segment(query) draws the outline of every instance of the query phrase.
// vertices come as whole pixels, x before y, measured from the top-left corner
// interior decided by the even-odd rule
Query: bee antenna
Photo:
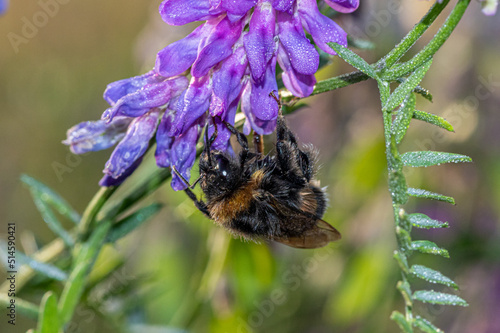
[[[208,161],[209,165],[211,166],[210,149],[211,143],[208,134],[209,125],[208,122],[205,128],[205,150],[204,148],[206,155],[207,153]]]
[[[214,126],[214,132],[211,137],[209,141],[209,147],[211,147],[211,146],[215,140],[218,134],[218,129],[217,124],[215,120],[217,117],[222,123],[222,119],[218,116],[216,116],[212,118],[212,122]]]
[[[215,117],[212,117],[212,122],[214,126],[214,132],[210,138],[208,134],[209,124],[206,125],[205,132],[205,153],[207,154],[208,160],[209,165],[211,166],[211,161],[210,154],[211,146],[215,140],[218,134],[218,130],[217,125],[215,121]]]
[[[275,95],[274,91],[271,91],[269,94],[269,96],[273,97],[278,104],[279,110],[279,115],[282,115],[282,104],[279,98]]]

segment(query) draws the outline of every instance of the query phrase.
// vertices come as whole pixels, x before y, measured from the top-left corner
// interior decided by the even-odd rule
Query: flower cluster
[[[108,85],[103,97],[110,105],[99,121],[81,123],[68,130],[66,143],[76,154],[107,148],[119,142],[104,169],[105,176],[99,184],[103,186],[119,185],[139,164],[156,131],[156,162],[159,167],[174,166],[188,180],[196,155],[196,144],[205,125],[209,125],[208,132],[213,132],[213,125],[223,119],[233,125],[238,104],[246,117],[244,131],[247,135],[252,128],[257,134],[269,134],[275,129],[279,106],[268,94],[278,89],[276,78],[276,62],[283,71],[281,78],[286,88],[296,96],[303,97],[310,95],[316,82],[314,75],[319,65],[319,53],[306,35],[305,30],[309,33],[319,49],[330,54],[336,54],[326,43],[333,42],[346,45],[346,33],[332,20],[320,13],[316,0],[164,0],[160,6],[160,13],[164,21],[171,25],[182,25],[195,21],[206,21],[186,37],[169,45],[158,53],[154,70],[143,75],[115,82]],[[351,12],[357,8],[359,0],[324,0],[328,5],[337,11],[345,13]],[[212,147],[224,151],[228,149],[230,134],[225,126],[218,126],[218,136]],[[174,175],[171,186],[176,190],[183,189],[187,186]]]

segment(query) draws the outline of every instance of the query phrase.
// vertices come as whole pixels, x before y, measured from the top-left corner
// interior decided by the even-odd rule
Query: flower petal
[[[94,121],[89,121],[83,122],[74,126],[67,131],[67,139],[63,141],[63,144],[70,146],[70,150],[75,154],[82,154],[91,151],[103,150],[112,146],[123,138],[128,127],[132,119],[125,117],[116,117],[109,124],[102,120]]]
[[[273,0],[272,4],[274,9],[283,12],[287,12],[291,13],[292,7],[295,0]]]
[[[133,163],[145,153],[149,145],[149,141],[153,135],[157,127],[160,109],[156,108],[142,116],[137,118],[132,121],[124,138],[117,146],[105,166],[104,172],[114,178],[120,177],[125,171],[131,167]]]
[[[484,15],[491,16],[495,15],[497,11],[498,3],[500,1],[496,0],[484,0],[482,1],[481,2],[480,0],[482,9],[481,10]]]
[[[222,0],[209,0],[209,5],[210,5],[209,9],[209,13],[212,15],[218,15],[223,12],[222,5]]]
[[[187,131],[190,126],[207,111],[209,104],[209,98],[212,91],[212,85],[210,76],[209,75],[199,78],[193,77],[187,89],[182,93],[176,106],[175,105],[176,113],[175,118],[169,133],[170,136],[177,136]]]
[[[148,84],[153,84],[165,80],[165,77],[160,76],[156,75],[154,71],[147,72],[149,73],[138,76],[121,80],[108,84],[103,96],[106,101],[112,106],[121,98],[127,95],[135,92],[139,90],[143,87]]]
[[[108,174],[104,175],[99,182],[99,185],[104,187],[117,186],[119,185],[135,171],[142,161],[143,160],[143,156],[140,157],[122,173],[119,177],[115,178]]]
[[[198,56],[193,65],[191,71],[192,76],[197,77],[201,77],[207,75],[209,71],[212,67],[232,54],[232,47],[241,35],[243,25],[243,21],[238,21],[232,24],[226,16],[217,25],[212,31],[206,42],[206,45],[198,52]]]
[[[250,101],[252,109],[252,113],[258,118],[262,120],[270,120],[276,118],[278,114],[278,103],[269,94],[274,91],[278,90],[275,73],[276,67],[276,57],[273,57],[268,65],[262,82],[258,83],[251,79],[251,88]]]
[[[169,167],[171,164],[171,157],[170,151],[174,142],[174,138],[169,136],[168,134],[172,125],[174,117],[173,111],[167,109],[163,115],[157,130],[156,137],[156,141],[157,145],[155,153],[156,164],[160,167]]]
[[[292,65],[296,71],[302,74],[313,74],[317,71],[319,64],[319,55],[314,47],[306,37],[298,16],[298,12],[291,15],[285,12],[277,12],[280,42],[288,55]]]
[[[354,11],[358,8],[359,4],[359,0],[325,0],[325,4],[326,2],[330,7],[339,12],[346,13],[350,13]]]
[[[274,38],[275,32],[275,13],[270,3],[266,1],[263,1],[258,3],[252,15],[249,26],[249,31],[244,37],[244,43],[253,79],[259,81],[265,73],[267,64],[275,53],[276,47],[276,43]]]
[[[155,71],[162,76],[169,77],[181,74],[188,69],[196,59],[198,52],[198,48],[201,41],[204,38],[210,33],[214,26],[208,22],[206,22],[194,30],[194,31],[184,38],[169,45],[158,53],[157,56],[155,66]]]
[[[235,50],[233,54],[221,64],[220,68],[214,71],[212,78],[213,82],[213,91],[210,106],[210,114],[213,116],[222,116],[230,105],[237,97],[239,95],[242,88],[242,79],[247,67],[247,58],[245,52],[245,48],[242,46]]]
[[[196,144],[202,131],[202,126],[205,122],[205,118],[201,117],[195,125],[191,126],[184,134],[174,139],[171,151],[171,162],[186,180],[190,180],[190,172],[196,158]],[[177,191],[187,188],[187,185],[177,176],[173,172],[171,184],[172,188]]]
[[[169,102],[171,98],[179,94],[188,85],[188,80],[185,76],[180,76],[164,80],[164,81],[152,84],[148,84],[141,89],[133,93],[131,93],[123,97],[119,100],[110,108],[105,111],[102,116],[101,119],[109,121],[117,115],[132,117],[136,117],[141,116],[147,112],[152,108],[161,106]]]
[[[347,34],[337,24],[327,17],[320,13],[317,7],[316,0],[297,0],[299,14],[306,29],[312,36],[317,46],[325,52],[333,55],[337,54],[326,44],[329,42],[334,42],[347,47]]]
[[[222,7],[223,9],[228,12],[228,16],[232,23],[233,22],[234,22],[237,17],[241,17],[245,15],[257,2],[257,0],[223,0],[221,1]],[[231,19],[231,16],[233,16],[233,19]]]
[[[214,119],[216,124],[218,133],[216,138],[212,144],[211,149],[222,151],[227,151],[230,144],[231,133],[227,127],[224,124],[219,117],[211,118],[210,122],[210,126],[208,128],[208,136],[211,137],[214,132],[214,127],[213,123]],[[231,104],[228,109],[223,119],[229,124],[234,125],[235,121],[235,116],[238,106],[239,99],[235,99]]]
[[[252,128],[257,134],[264,135],[271,134],[276,127],[276,121],[277,117],[273,119],[269,120],[262,120],[257,118],[252,111],[251,94],[252,87],[250,81],[244,89],[241,98],[241,108],[246,117],[245,123],[243,129],[243,133],[246,135],[250,134]]]
[[[210,16],[209,11],[210,5],[208,0],[164,0],[160,5],[159,10],[161,17],[167,24],[174,25],[183,25],[194,21],[207,20]]]
[[[313,91],[316,80],[314,74],[308,75],[302,74],[295,71],[289,60],[288,55],[280,43],[277,59],[280,66],[283,70],[282,77],[283,82],[286,88],[294,95],[298,97],[306,97],[310,95]]]

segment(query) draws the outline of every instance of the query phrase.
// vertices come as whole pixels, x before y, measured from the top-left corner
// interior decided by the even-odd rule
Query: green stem
[[[461,19],[471,0],[459,0],[456,6],[455,6],[446,20],[434,37],[428,44],[409,61],[401,64],[396,65],[385,73],[384,74],[384,79],[391,80],[404,76],[414,71],[418,67],[420,66],[436,53],[450,36]]]
[[[372,66],[376,68],[389,68],[393,66],[414,44],[423,34],[435,20],[446,6],[449,2],[449,0],[445,0],[440,3],[436,2],[422,19],[403,39],[400,43],[393,48],[388,54]],[[314,88],[312,95],[316,95],[325,92],[345,87],[355,83],[361,82],[369,79],[369,76],[359,71],[355,71],[350,73],[331,78],[318,82]],[[392,80],[395,80],[400,77],[396,77]]]
[[[108,219],[112,219],[122,213],[127,209],[153,192],[165,182],[171,175],[169,168],[162,168],[156,170],[147,178],[132,190],[131,193],[124,198],[110,204],[100,211],[96,219],[99,221]]]
[[[96,216],[112,194],[116,191],[117,187],[101,187],[98,191],[94,196],[87,206],[83,214],[78,228],[80,235],[85,235],[88,233],[90,226],[94,221]]]
[[[370,78],[369,76],[359,71],[355,71],[350,73],[341,75],[318,82],[315,86],[313,91],[311,95],[316,95],[325,92],[330,91],[348,86],[352,84],[364,81]]]
[[[410,32],[384,57],[378,61],[375,65],[376,68],[383,66],[385,68],[390,68],[406,53],[423,34],[435,20],[446,6],[449,2],[449,0],[445,0],[441,2],[442,3],[437,2],[432,6],[426,15],[422,18],[420,22],[416,24]]]

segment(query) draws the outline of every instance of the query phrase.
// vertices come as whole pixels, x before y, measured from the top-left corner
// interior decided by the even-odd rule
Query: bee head
[[[240,182],[241,178],[241,171],[240,164],[236,159],[225,153],[215,150],[208,153],[204,151],[201,155],[199,164],[201,180],[200,185],[202,190],[207,196],[218,197],[226,194],[236,188]]]

